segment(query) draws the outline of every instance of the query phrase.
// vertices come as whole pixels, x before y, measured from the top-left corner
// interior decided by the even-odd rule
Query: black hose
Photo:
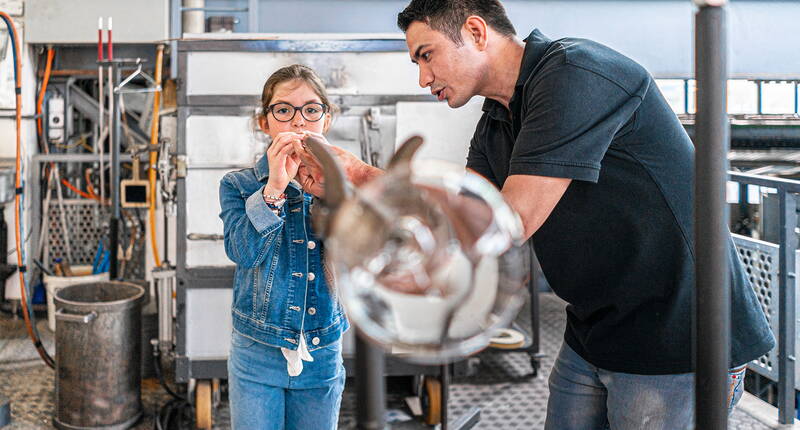
[[[167,393],[169,393],[174,399],[178,400],[187,401],[186,397],[178,394],[169,387],[166,382],[164,378],[161,366],[160,356],[160,352],[158,346],[158,341],[155,339],[151,340],[151,344],[153,348],[154,368],[156,375],[160,383]]]
[[[193,407],[187,399],[187,397],[179,394],[174,390],[169,387],[164,377],[163,370],[161,366],[160,355],[157,338],[150,341],[153,348],[154,369],[159,382],[166,392],[171,395],[173,399],[164,404],[159,410],[155,417],[154,430],[182,430],[187,427],[185,423],[191,424]]]
[[[186,427],[187,417],[187,411],[192,411],[192,406],[184,400],[174,399],[168,402],[161,407],[158,412],[154,424],[154,430],[169,430],[182,429]],[[191,425],[191,415],[188,420]],[[178,421],[174,422],[177,417]]]

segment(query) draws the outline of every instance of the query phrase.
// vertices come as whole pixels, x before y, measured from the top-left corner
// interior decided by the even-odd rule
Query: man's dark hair
[[[458,45],[464,44],[460,33],[461,28],[468,17],[474,15],[483,18],[489,26],[499,33],[507,37],[516,35],[515,29],[507,16],[504,8],[499,0],[414,0],[398,15],[397,24],[404,34],[412,23],[417,21],[428,24],[431,28],[444,34]]]

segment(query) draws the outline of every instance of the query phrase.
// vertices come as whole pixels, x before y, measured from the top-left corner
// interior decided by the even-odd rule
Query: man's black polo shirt
[[[543,270],[555,293],[568,302],[565,342],[593,365],[612,371],[641,374],[664,374],[692,372],[692,360],[693,218],[693,144],[647,71],[636,62],[598,43],[581,39],[549,40],[535,29],[526,41],[519,79],[508,111],[498,102],[487,99],[470,148],[467,165],[501,187],[509,175],[533,175],[574,179],[564,195],[532,240]],[[774,346],[774,340],[760,305],[750,287],[731,241],[730,254],[732,299],[732,366],[743,364],[762,355]]]

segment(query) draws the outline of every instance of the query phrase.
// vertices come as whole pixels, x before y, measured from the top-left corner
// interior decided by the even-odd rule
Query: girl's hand
[[[293,144],[302,142],[303,134],[291,132],[284,132],[277,135],[267,150],[266,154],[268,159],[269,167],[269,177],[267,186],[272,191],[279,193],[283,193],[291,180],[296,176],[300,163],[300,156],[296,154]]]

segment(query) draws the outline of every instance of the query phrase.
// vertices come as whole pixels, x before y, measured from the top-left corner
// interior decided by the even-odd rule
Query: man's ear
[[[478,49],[482,51],[485,50],[488,43],[488,26],[483,18],[474,15],[467,18],[462,28],[462,35],[465,43],[474,43]]]
[[[266,115],[260,115],[257,120],[259,128],[266,134],[269,134],[268,119]]]
[[[331,124],[332,118],[332,114],[330,113],[326,113],[324,117],[323,134],[327,133]]]

